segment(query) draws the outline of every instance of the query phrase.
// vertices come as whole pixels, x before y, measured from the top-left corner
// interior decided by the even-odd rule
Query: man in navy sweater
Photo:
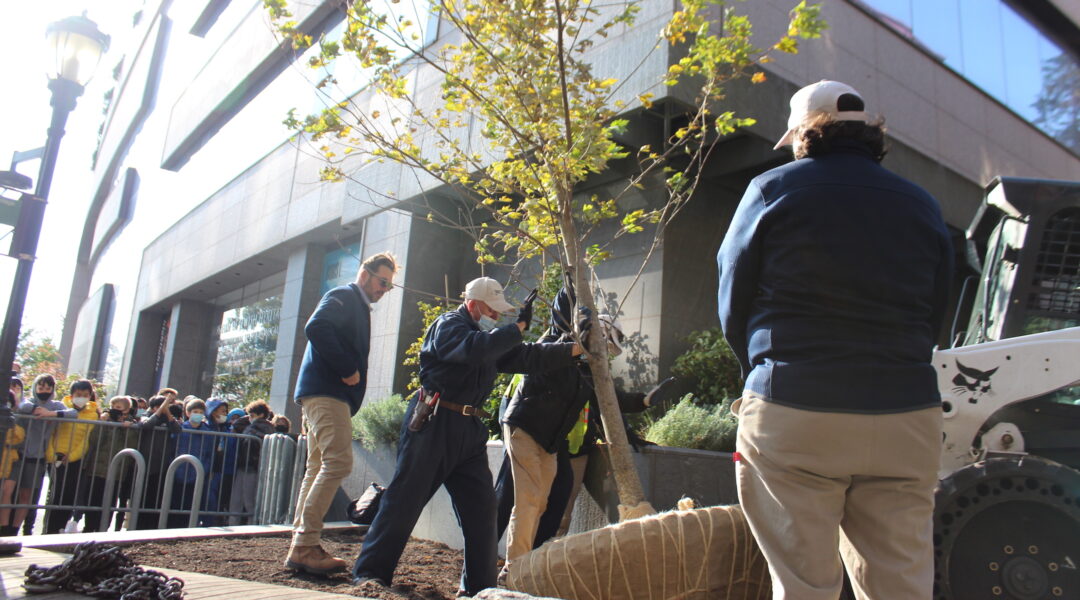
[[[442,485],[449,493],[464,539],[464,562],[459,594],[470,596],[496,584],[497,545],[495,496],[486,453],[488,430],[482,419],[490,416],[483,409],[498,373],[538,373],[570,366],[582,349],[575,343],[522,343],[522,334],[532,321],[532,302],[527,300],[513,323],[496,324],[500,314],[512,311],[499,282],[483,276],[467,284],[464,305],[437,318],[425,334],[420,354],[420,379],[423,392],[412,397],[401,431],[395,473],[381,500],[378,511],[353,568],[354,584],[378,587],[390,585],[395,568],[424,506]],[[435,410],[425,410],[422,401]]]
[[[775,599],[835,600],[840,592],[845,564],[859,598],[924,599],[932,596],[932,509],[941,442],[942,415],[931,354],[945,314],[952,271],[952,248],[938,204],[925,190],[879,166],[885,151],[882,121],[868,119],[861,94],[843,83],[824,81],[800,89],[792,98],[788,130],[776,147],[792,144],[795,161],[762,174],[750,183],[719,250],[719,316],[726,338],[742,364],[746,385],[733,410],[739,417],[737,478],[740,503],[770,568]]]
[[[320,545],[324,517],[342,480],[351,472],[352,462],[351,436],[351,418],[360,408],[365,392],[370,336],[370,307],[393,287],[393,276],[397,269],[396,259],[387,252],[367,258],[362,264],[355,282],[327,291],[304,328],[308,341],[296,385],[295,399],[302,407],[308,442],[306,471],[297,500],[293,539],[285,564],[286,568],[322,575],[346,569],[346,562],[327,553]]]

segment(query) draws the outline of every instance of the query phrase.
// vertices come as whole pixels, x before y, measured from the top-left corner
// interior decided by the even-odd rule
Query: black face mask
[[[52,395],[51,391],[47,393],[45,392],[36,392],[36,396],[40,401],[44,401],[49,399]]]
[[[112,421],[119,421],[123,415],[123,411],[119,409],[111,408],[108,410],[109,416]]]
[[[170,413],[174,419],[182,419],[183,413],[181,407],[174,405],[170,405],[168,409]]]

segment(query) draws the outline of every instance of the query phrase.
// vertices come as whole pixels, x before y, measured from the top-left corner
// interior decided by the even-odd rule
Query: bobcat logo
[[[954,386],[951,390],[958,395],[968,395],[968,401],[974,404],[984,395],[991,392],[991,385],[990,378],[997,371],[998,367],[985,371],[965,366],[957,360],[956,364],[959,372],[952,380]]]

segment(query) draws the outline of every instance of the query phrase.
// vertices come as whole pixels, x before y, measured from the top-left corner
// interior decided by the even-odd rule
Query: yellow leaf
[[[766,80],[766,76],[764,72],[759,71],[753,74],[751,78],[752,83],[757,84],[764,82]]]

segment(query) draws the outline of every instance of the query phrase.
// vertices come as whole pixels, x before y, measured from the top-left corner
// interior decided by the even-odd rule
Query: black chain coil
[[[30,593],[45,593],[63,589],[93,597],[126,600],[181,600],[184,596],[182,580],[153,570],[145,569],[137,565],[118,548],[86,541],[76,547],[71,557],[59,565],[48,568],[31,564],[25,572],[24,588]]]

